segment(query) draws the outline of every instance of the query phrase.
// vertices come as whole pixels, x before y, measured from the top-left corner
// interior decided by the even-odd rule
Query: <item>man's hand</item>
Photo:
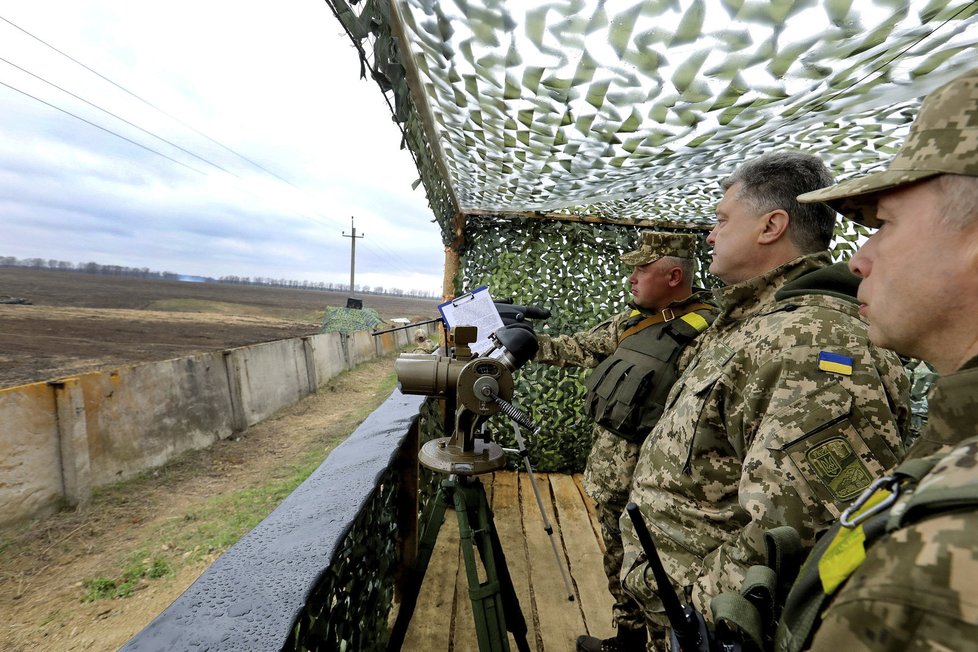
[[[493,302],[496,308],[504,325],[506,326],[519,323],[527,323],[526,320],[535,319],[546,319],[550,317],[550,310],[536,306],[526,306],[513,304],[509,302]]]
[[[494,334],[499,343],[510,353],[517,362],[516,367],[520,366],[535,356],[539,348],[535,333],[530,323],[521,321],[499,327]]]

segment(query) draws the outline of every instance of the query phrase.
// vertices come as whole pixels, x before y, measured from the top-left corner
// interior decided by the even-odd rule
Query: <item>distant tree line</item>
[[[11,256],[0,256],[0,268],[18,267],[23,268],[118,276],[128,276],[142,278],[168,280],[192,280],[202,282],[221,283],[341,292],[349,291],[349,283],[300,281],[262,277],[242,277],[231,275],[218,278],[192,276],[166,271],[154,271],[147,268],[137,268],[115,265],[104,265],[96,262],[76,263],[51,259],[33,258],[21,259]],[[412,297],[419,298],[439,298],[434,292],[422,290],[406,290],[354,284],[354,293]]]
[[[340,283],[328,281],[313,282],[309,281],[301,281],[263,277],[242,277],[231,275],[219,277],[216,282],[246,285],[258,285],[287,288],[319,290],[337,292],[349,292],[349,283]],[[354,284],[354,292],[358,294],[370,294],[396,296],[405,296],[419,298],[437,298],[436,293],[423,290],[403,290],[399,288],[385,288],[381,286],[370,286],[366,284]]]

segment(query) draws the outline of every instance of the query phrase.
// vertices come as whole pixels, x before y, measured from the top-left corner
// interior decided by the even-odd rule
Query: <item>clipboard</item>
[[[480,355],[488,351],[492,346],[489,336],[499,328],[503,326],[503,322],[492,300],[487,286],[482,286],[439,305],[438,307],[444,321],[449,329],[458,326],[477,326],[477,340],[469,346],[473,352]]]

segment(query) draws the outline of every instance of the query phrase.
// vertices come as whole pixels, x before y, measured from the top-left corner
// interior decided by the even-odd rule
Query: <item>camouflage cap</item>
[[[876,193],[946,173],[978,177],[978,69],[974,69],[932,92],[924,101],[902,148],[885,170],[798,196],[801,203],[826,202],[849,219],[871,227],[877,227],[881,224],[876,218]]]
[[[644,265],[655,261],[665,256],[671,256],[683,258],[695,258],[698,242],[698,237],[692,234],[646,231],[640,233],[638,248],[621,256],[621,260],[626,264],[635,266]]]

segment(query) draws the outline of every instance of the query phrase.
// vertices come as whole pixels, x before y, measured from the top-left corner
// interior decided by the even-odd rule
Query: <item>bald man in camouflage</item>
[[[853,511],[821,540],[791,591],[777,635],[777,650],[972,650],[978,648],[978,68],[939,88],[927,97],[903,147],[886,170],[799,197],[804,202],[826,201],[849,219],[878,229],[849,262],[852,270],[863,278],[859,291],[862,313],[870,320],[869,337],[875,343],[930,363],[941,376],[930,395],[928,425],[906,459],[879,487],[860,498],[864,506]],[[862,555],[846,554],[854,548]]]
[[[695,606],[709,617],[708,601],[722,591],[739,588],[748,567],[765,559],[764,531],[786,523],[798,528],[805,546],[812,546],[817,532],[830,526],[850,500],[902,458],[909,419],[908,382],[898,356],[871,345],[854,297],[859,280],[842,265],[832,265],[828,250],[836,214],[825,205],[800,206],[796,195],[832,184],[832,176],[818,158],[798,152],[772,152],[743,164],[722,184],[725,192],[716,209],[717,223],[706,240],[713,248],[710,271],[728,285],[715,293],[721,312],[710,329],[696,342],[694,354],[669,396],[665,412],[643,444],[634,474],[631,498],[640,507],[666,569],[680,593],[688,592]],[[668,630],[655,582],[629,519],[623,516],[621,528],[624,546],[623,583],[664,637]]]
[[[692,292],[697,237],[690,234],[645,231],[640,234],[639,248],[620,257],[623,262],[635,267],[629,278],[632,300],[630,309],[586,332],[554,337],[538,335],[539,350],[534,361],[560,366],[597,367],[587,380],[586,410],[595,421],[594,438],[584,475],[585,490],[596,502],[605,547],[604,566],[614,600],[613,615],[617,631],[614,638],[602,640],[589,636],[578,637],[577,649],[583,652],[640,649],[647,637],[641,608],[623,591],[619,580],[623,551],[617,522],[624,508],[639,447],[661,413],[666,395],[677,377],[680,353],[712,322],[715,314],[709,292]]]

